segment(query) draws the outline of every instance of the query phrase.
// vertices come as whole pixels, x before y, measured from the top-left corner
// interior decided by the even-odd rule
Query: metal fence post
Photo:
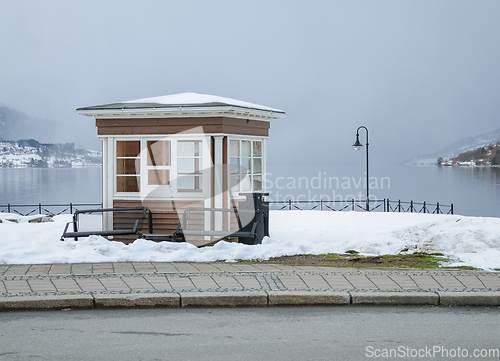
[[[38,206],[39,210],[39,214],[43,213],[42,212],[42,206],[40,202]]]
[[[440,214],[440,211],[439,202],[437,202],[437,209],[436,207],[437,212],[435,213]]]
[[[423,205],[424,215],[426,212],[426,200],[425,202],[424,200]]]
[[[323,206],[322,208],[323,202],[321,197],[320,202],[320,211],[322,211],[322,210]]]
[[[354,212],[355,208],[354,199],[352,199],[352,209]]]
[[[148,233],[152,234],[153,232],[153,215],[151,211],[152,210],[148,210]]]
[[[398,200],[398,212],[401,212],[401,200]]]
[[[454,212],[453,214],[454,210],[453,207],[453,203],[451,203],[450,210],[450,211],[453,216]]]
[[[73,205],[74,204],[70,203],[70,214],[73,214]]]
[[[413,200],[411,200],[410,203],[410,213],[413,213]]]
[[[291,200],[290,198],[288,202],[289,204],[289,210],[291,210],[292,209]]]
[[[8,207],[8,213],[12,212],[11,211],[11,206],[9,202]]]

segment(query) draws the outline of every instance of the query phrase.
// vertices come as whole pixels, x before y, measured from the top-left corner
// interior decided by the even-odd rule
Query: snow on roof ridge
[[[187,105],[191,106],[199,104],[221,103],[233,106],[276,112],[284,113],[284,111],[277,109],[242,101],[218,96],[188,92],[177,94],[153,97],[127,101],[121,103],[154,103],[166,105]]]

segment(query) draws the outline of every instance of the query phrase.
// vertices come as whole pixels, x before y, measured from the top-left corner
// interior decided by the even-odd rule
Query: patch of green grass
[[[475,268],[467,266],[455,267],[447,267],[446,264],[450,264],[454,259],[448,257],[441,253],[434,253],[390,254],[375,256],[363,256],[354,251],[349,251],[342,254],[332,253],[317,255],[304,254],[292,256],[286,256],[273,258],[267,261],[246,261],[240,263],[270,263],[290,265],[303,265],[364,268],[371,267],[400,268],[435,269],[460,269],[475,270]]]
[[[412,254],[398,254],[394,255],[390,254],[375,256],[364,256],[357,254],[326,254],[330,259],[339,260],[344,260],[348,261],[347,266],[358,267],[385,267],[408,268],[442,268],[442,263],[449,262],[450,259],[441,253],[414,253]]]

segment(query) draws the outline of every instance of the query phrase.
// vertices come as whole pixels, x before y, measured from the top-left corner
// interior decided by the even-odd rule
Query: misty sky
[[[37,117],[57,122],[62,132],[49,141],[73,141],[82,146],[100,150],[93,119],[76,114],[74,110],[79,107],[185,92],[212,94],[283,109],[289,116],[272,122],[268,153],[269,164],[343,164],[361,161],[352,148],[358,125],[366,125],[370,131],[370,152],[372,160],[400,161],[437,150],[464,137],[500,128],[500,1],[429,1],[255,1],[89,1],[47,1],[0,0],[0,103]]]

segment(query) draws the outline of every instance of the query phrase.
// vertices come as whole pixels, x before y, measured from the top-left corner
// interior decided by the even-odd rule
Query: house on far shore
[[[173,233],[186,207],[199,207],[225,209],[235,207],[246,198],[243,193],[265,193],[266,147],[271,120],[285,117],[285,111],[222,97],[192,93],[182,93],[102,105],[83,107],[76,110],[79,114],[95,117],[98,137],[102,139],[103,151],[103,208],[147,206],[153,213],[154,225],[153,233],[164,234]],[[231,221],[224,216],[205,214],[199,221],[201,229],[227,230]],[[103,213],[103,231],[118,229],[126,221],[119,214]],[[135,240],[134,236],[114,236],[115,240],[129,243]],[[208,243],[205,237],[192,243],[202,245]]]

